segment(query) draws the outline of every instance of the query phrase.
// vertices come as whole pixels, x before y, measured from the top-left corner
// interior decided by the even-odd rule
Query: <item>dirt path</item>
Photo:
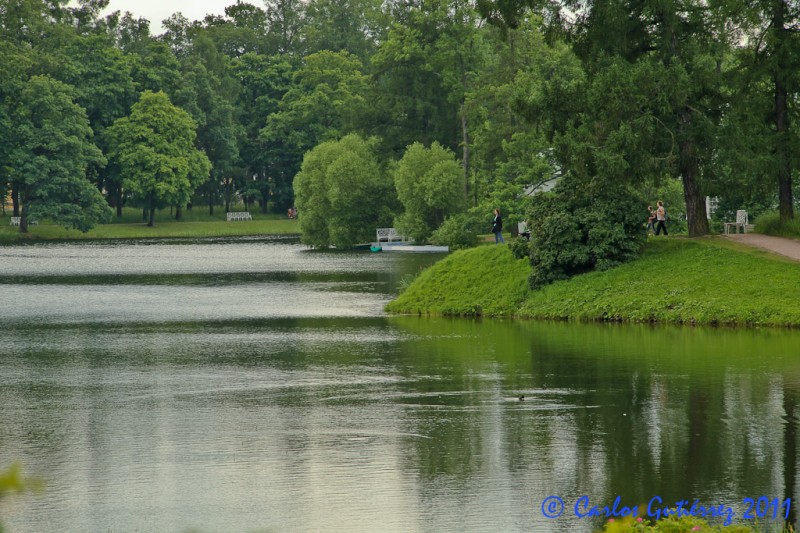
[[[751,233],[749,234],[730,234],[725,237],[745,244],[763,249],[788,257],[796,261],[800,261],[800,240]]]

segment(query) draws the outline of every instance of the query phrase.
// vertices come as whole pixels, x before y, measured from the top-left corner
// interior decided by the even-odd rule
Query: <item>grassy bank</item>
[[[120,223],[102,224],[85,233],[75,230],[67,230],[60,226],[43,224],[29,227],[29,233],[25,235],[19,233],[19,228],[6,225],[0,226],[0,243],[7,244],[38,241],[55,240],[127,239],[134,238],[195,238],[299,233],[299,225],[297,220],[271,218],[246,221],[226,222],[222,220],[193,222],[181,221],[156,222],[155,227],[149,227],[142,223]]]
[[[533,318],[742,325],[800,326],[800,264],[717,238],[697,239],[652,239],[643,256],[636,261],[608,271],[591,273],[553,284],[538,291],[528,291],[526,284],[520,293],[520,284],[526,283],[529,267],[525,261],[516,262],[510,254],[502,256],[501,247],[467,250],[435,265],[426,271],[387,309],[394,312],[444,314],[471,314],[471,310],[485,300],[498,300],[493,308],[495,314]],[[485,273],[485,254],[497,255],[495,277],[497,285],[510,288],[482,296],[483,285],[478,282],[478,273]]]
[[[491,316],[513,315],[527,294],[527,277],[530,271],[527,260],[518,260],[514,258],[507,246],[482,246],[456,252],[427,269],[395,300],[388,304],[387,311],[399,313],[426,313],[442,315],[460,315],[479,314]]]

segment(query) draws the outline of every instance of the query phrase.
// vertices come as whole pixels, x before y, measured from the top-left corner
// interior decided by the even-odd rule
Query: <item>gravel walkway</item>
[[[751,233],[749,234],[733,234],[725,235],[725,237],[742,243],[770,251],[790,258],[796,261],[800,261],[800,240]]]

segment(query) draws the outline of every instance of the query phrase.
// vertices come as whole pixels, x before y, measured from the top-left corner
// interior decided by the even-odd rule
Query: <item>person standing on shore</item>
[[[499,208],[495,208],[493,211],[494,215],[492,230],[493,234],[494,232],[496,244],[503,243],[505,242],[502,235],[502,219]]]
[[[662,201],[659,200],[657,203],[656,215],[657,223],[655,231],[655,235],[659,235],[661,230],[663,229],[664,235],[668,237],[668,232],[665,224],[666,218],[666,212]]]

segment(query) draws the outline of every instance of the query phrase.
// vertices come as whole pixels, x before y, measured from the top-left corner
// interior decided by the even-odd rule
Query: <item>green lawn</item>
[[[298,221],[284,218],[257,218],[251,221],[225,222],[223,212],[221,220],[205,221],[174,221],[157,219],[154,227],[148,227],[143,222],[131,223],[113,223],[99,225],[85,234],[76,230],[67,230],[60,226],[43,224],[29,227],[29,235],[19,234],[19,228],[8,226],[8,218],[0,218],[0,243],[9,244],[41,240],[78,240],[144,238],[158,237],[163,238],[174,237],[191,238],[280,234],[296,234],[300,233]]]
[[[783,325],[800,326],[800,264],[770,253],[712,237],[704,239],[651,239],[643,256],[638,260],[608,271],[591,273],[551,285],[530,294],[518,314],[529,317],[598,320],[644,321],[700,324],[754,325]]]

